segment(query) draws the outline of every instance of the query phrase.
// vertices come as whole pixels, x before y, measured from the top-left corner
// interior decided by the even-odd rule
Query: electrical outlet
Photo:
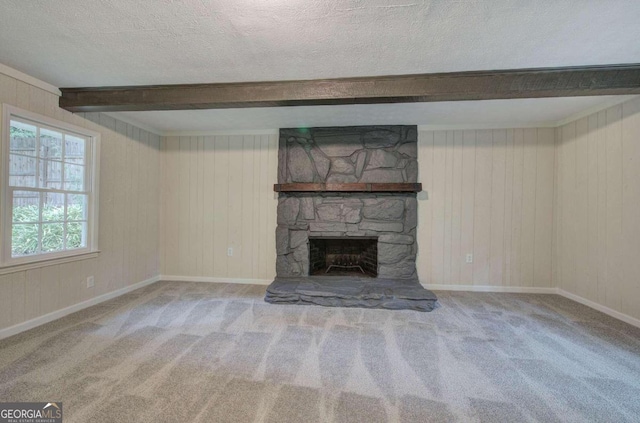
[[[94,280],[94,276],[88,276],[86,282],[87,288],[95,287],[94,286],[95,282]]]
[[[467,254],[466,257],[466,263],[473,263],[473,254]]]
[[[233,255],[233,248],[231,247],[229,247],[227,251],[227,255],[230,257],[234,256]]]

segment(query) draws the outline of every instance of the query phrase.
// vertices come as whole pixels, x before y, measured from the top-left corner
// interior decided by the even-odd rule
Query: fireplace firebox
[[[309,237],[309,252],[310,258],[309,275],[336,276],[362,276],[377,277],[378,272],[377,249],[377,237],[360,237],[356,238],[344,237]]]

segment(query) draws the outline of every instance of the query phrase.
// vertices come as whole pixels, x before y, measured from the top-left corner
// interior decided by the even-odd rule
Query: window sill
[[[77,261],[86,260],[98,257],[100,251],[89,252],[70,256],[47,259],[20,264],[10,265],[0,267],[0,275],[24,271],[39,268],[47,267]]]

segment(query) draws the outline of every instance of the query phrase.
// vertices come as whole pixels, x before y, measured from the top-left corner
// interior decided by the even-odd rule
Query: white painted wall
[[[551,259],[553,210],[554,130],[550,128],[529,128],[523,129],[419,131],[419,178],[429,199],[419,199],[418,254],[418,273],[422,283],[433,288],[446,289],[460,289],[472,287],[498,287],[516,291],[522,288],[553,288]],[[473,254],[473,263],[466,263],[466,254]]]
[[[557,187],[555,202],[554,279],[562,290],[640,320],[640,97],[632,100],[570,123],[557,129],[556,169]]]
[[[275,131],[269,134],[229,135],[190,137],[167,137],[163,139],[163,172],[162,225],[163,231],[162,274],[168,279],[246,282],[269,284],[275,275],[275,237],[277,201],[273,189],[277,176],[277,136]],[[233,256],[228,256],[228,248],[233,248]]]
[[[160,137],[101,114],[74,115],[57,107],[58,95],[0,73],[0,102],[12,105],[96,131],[101,132],[101,169],[99,201],[100,222],[99,233],[99,256],[95,258],[0,275],[0,335],[9,333],[6,329],[45,316],[116,291],[157,276],[159,272],[159,255],[158,220],[160,156]],[[95,287],[86,289],[86,276],[95,276]]]

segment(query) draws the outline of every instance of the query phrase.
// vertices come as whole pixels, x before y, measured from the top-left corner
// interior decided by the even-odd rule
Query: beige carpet
[[[433,312],[325,308],[317,306],[270,305],[263,302],[264,286],[161,282],[0,342],[0,401],[63,401],[66,422],[374,422],[395,421],[418,422],[527,422],[640,421],[640,330],[556,295],[461,293],[438,292],[441,307]]]

